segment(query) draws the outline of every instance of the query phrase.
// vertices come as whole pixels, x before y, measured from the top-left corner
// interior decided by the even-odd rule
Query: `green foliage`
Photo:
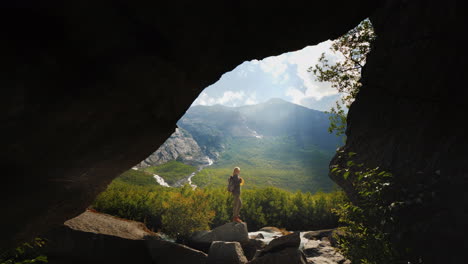
[[[191,191],[189,186],[187,185],[179,192],[170,192],[168,198],[162,205],[163,212],[162,216],[162,225],[165,233],[170,236],[176,237],[180,240],[184,241],[194,232],[198,230],[205,230],[209,229],[209,225],[215,215],[215,211],[211,210],[209,200],[207,200],[207,194],[200,190]]]
[[[357,26],[339,38],[333,41],[331,49],[334,53],[337,53],[342,56],[344,60],[332,63],[326,58],[323,52],[318,62],[315,66],[308,69],[309,72],[313,72],[319,82],[330,82],[332,87],[342,94],[341,102],[336,102],[336,106],[331,108],[329,133],[335,132],[338,135],[343,135],[346,127],[346,115],[344,107],[348,108],[354,100],[362,84],[360,83],[361,71],[366,61],[367,55],[370,51],[372,42],[375,40],[376,36],[374,32],[373,27],[369,19],[366,19]]]
[[[332,191],[334,184],[328,177],[328,167],[326,166],[334,153],[325,151],[313,145],[302,146],[298,145],[293,137],[265,137],[261,139],[253,138],[238,138],[234,140],[230,140],[226,145],[226,149],[215,164],[202,170],[191,179],[197,186],[204,187],[208,186],[225,187],[227,183],[227,177],[232,174],[232,169],[236,166],[240,166],[242,176],[246,181],[244,188],[248,189],[269,186],[273,186],[292,191],[300,190],[305,191],[315,192],[319,190]]]
[[[362,164],[356,164],[352,158],[356,153],[349,153],[339,152],[339,158],[346,161],[345,166],[332,168],[331,172],[342,177],[350,182],[356,192],[356,203],[346,202],[333,211],[339,215],[340,220],[345,226],[341,228],[345,234],[339,238],[340,247],[344,254],[354,263],[384,264],[397,263],[411,263],[403,256],[410,251],[409,247],[402,251],[395,242],[404,230],[399,223],[398,212],[404,203],[398,200],[394,187],[394,178],[391,173],[382,170],[378,168],[367,168]]]
[[[143,169],[144,171],[161,176],[168,184],[172,185],[179,180],[184,178],[197,170],[197,168],[193,166],[187,165],[175,160],[173,160],[157,166],[151,166]]]
[[[30,242],[21,244],[21,245],[11,250],[4,252],[0,255],[0,264],[17,264],[38,263],[48,263],[47,256],[43,255],[40,250],[46,243],[45,239],[40,238],[36,238]]]
[[[262,227],[268,225],[280,227],[290,230],[312,230],[336,227],[338,218],[331,212],[345,199],[344,195],[340,192],[325,193],[319,192],[315,194],[307,193],[303,193],[299,191],[293,193],[274,187],[267,187],[267,188],[247,190],[243,192],[242,197],[244,204],[241,214],[252,230],[257,230]]]
[[[220,156],[213,165],[204,169],[191,179],[195,184],[202,187],[211,186],[224,187],[228,176],[232,173],[232,169],[238,166],[242,168],[242,173],[247,182],[245,188],[272,186],[280,187],[292,191],[300,190],[314,192],[319,190],[330,191],[335,184],[328,178],[328,164],[335,152],[336,148],[342,144],[341,139],[326,132],[329,123],[328,114],[290,103],[280,99],[272,99],[267,102],[256,105],[237,107],[227,107],[219,105],[211,106],[195,106],[190,108],[177,124],[195,139],[203,152],[209,156]]]
[[[116,180],[119,181],[133,184],[134,185],[142,186],[153,185],[159,185],[155,180],[152,174],[151,173],[139,170],[133,170],[133,169],[125,172],[119,176]]]
[[[182,241],[186,239],[188,235],[194,231],[217,227],[230,221],[232,214],[232,196],[226,191],[226,187],[207,187],[203,189],[199,188],[194,190],[187,185],[181,188],[170,188],[152,185],[142,186],[133,184],[116,179],[110,185],[107,190],[98,196],[92,207],[98,211],[132,220],[141,221],[154,230],[159,230]],[[338,217],[332,213],[345,199],[344,195],[340,192],[311,194],[298,191],[294,193],[273,187],[259,189],[255,188],[242,191],[241,197],[243,201],[243,206],[241,210],[241,216],[249,225],[249,229],[254,230],[269,225],[273,225],[291,230],[309,230],[336,227],[338,223]]]

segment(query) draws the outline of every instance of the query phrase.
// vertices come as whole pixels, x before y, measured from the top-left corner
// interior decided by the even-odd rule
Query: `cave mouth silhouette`
[[[201,149],[207,161],[196,165],[199,171],[203,168],[209,169],[212,163],[217,160],[224,150],[226,143],[221,141],[216,133],[224,134],[226,138],[231,137],[254,137],[260,140],[264,137],[255,130],[265,120],[261,133],[267,133],[266,136],[272,136],[280,133],[284,136],[293,137],[299,149],[307,144],[312,144],[328,153],[327,158],[320,167],[320,174],[330,183],[326,190],[331,190],[331,182],[328,178],[328,164],[335,150],[342,145],[343,141],[328,135],[328,115],[319,113],[319,111],[328,111],[341,96],[329,83],[317,81],[310,69],[318,61],[323,52],[329,60],[337,61],[342,58],[331,51],[331,40],[313,46],[307,46],[297,51],[287,52],[280,55],[267,57],[261,60],[244,61],[231,71],[224,73],[218,81],[206,87],[194,101],[185,114],[177,122],[179,129],[156,151],[136,166],[134,169],[161,164],[171,160],[184,160],[185,153],[179,153],[176,146],[177,142],[184,138],[183,134],[188,134],[190,141],[195,143],[197,149]],[[194,165],[192,154],[186,160],[187,165]],[[211,129],[215,131],[213,135],[209,134],[204,135],[206,129]],[[156,179],[163,184],[168,185],[158,174]],[[238,162],[233,160],[228,169],[234,168]],[[330,145],[317,139],[310,140],[314,137],[320,137],[322,141],[331,141]],[[242,161],[237,165],[242,166],[247,161]],[[309,174],[318,174],[315,169]],[[183,182],[171,183],[180,186]],[[292,162],[283,157],[285,163]],[[285,120],[285,116],[289,116],[291,120]],[[312,134],[315,136],[304,136],[304,134]],[[263,118],[254,115],[262,114]],[[231,173],[227,169],[225,175]],[[191,177],[187,180],[192,184]],[[315,192],[318,188],[309,190]],[[251,110],[242,110],[250,107]],[[264,187],[269,185],[266,181]],[[271,110],[260,110],[266,108]],[[300,189],[305,191],[305,187]],[[237,150],[242,152],[241,148]]]
[[[348,115],[348,129],[345,150],[363,154],[362,158],[372,166],[381,165],[401,179],[411,181],[419,171],[430,178],[440,170],[440,199],[437,205],[427,203],[428,211],[432,210],[430,232],[420,232],[415,238],[420,247],[427,249],[430,262],[443,263],[462,258],[460,251],[443,257],[437,252],[452,252],[450,243],[438,243],[434,241],[461,241],[466,216],[460,208],[465,208],[464,186],[466,157],[466,129],[457,121],[465,119],[464,99],[467,92],[460,84],[464,75],[464,42],[460,40],[466,20],[457,1],[367,1],[358,3],[347,1],[338,3],[329,1],[300,3],[292,2],[219,3],[167,2],[160,5],[149,1],[141,1],[97,4],[86,1],[80,3],[51,1],[41,2],[2,3],[0,18],[5,40],[0,43],[2,56],[2,100],[3,150],[1,157],[5,171],[2,178],[5,187],[0,194],[0,206],[9,215],[0,219],[0,230],[6,239],[0,240],[0,248],[9,247],[31,238],[81,213],[115,177],[149,155],[171,135],[177,122],[203,88],[217,80],[222,74],[245,60],[293,50],[339,36],[367,17],[371,18],[379,37],[363,74],[363,85]],[[336,180],[347,192],[353,192],[351,187],[345,180]]]

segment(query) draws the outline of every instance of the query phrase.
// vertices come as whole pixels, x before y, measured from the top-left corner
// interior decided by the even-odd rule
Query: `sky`
[[[330,83],[318,82],[312,72],[306,70],[317,63],[320,56],[324,52],[326,57],[331,62],[343,59],[337,54],[333,53],[330,49],[332,41],[326,41],[314,46],[308,46],[301,50],[285,53],[278,56],[273,56],[260,60],[245,61],[230,72],[225,73],[217,82],[207,87],[199,96],[192,105],[212,105],[219,104],[227,106],[238,106],[256,104],[267,101],[272,98],[278,98],[313,109],[322,111],[326,111],[330,109],[341,96],[333,87],[332,89]]]

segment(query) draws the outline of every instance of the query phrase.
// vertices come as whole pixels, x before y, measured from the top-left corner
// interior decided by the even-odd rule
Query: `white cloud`
[[[215,98],[209,96],[207,92],[203,91],[198,97],[192,104],[193,105],[210,105],[215,104]]]
[[[291,98],[292,98],[292,102],[296,104],[300,104],[302,99],[305,97],[305,93],[293,87],[288,87],[285,94]]]
[[[245,95],[244,91],[225,91],[221,97],[210,97],[206,91],[203,91],[199,96],[193,103],[192,105],[213,105],[218,104],[236,106],[245,96]]]
[[[322,53],[325,53],[327,58],[332,62],[343,59],[339,56],[331,52],[330,49],[332,42],[326,41],[318,45],[305,47],[304,49],[266,58],[262,60],[257,60],[247,61],[238,66],[234,70],[223,75],[218,82],[208,87],[201,93],[199,97],[193,104],[209,105],[220,104],[231,106],[261,103],[273,97],[279,97],[310,108],[320,108],[321,110],[339,97],[338,92],[329,83],[317,82],[313,73],[306,71],[312,66],[316,64]]]
[[[251,105],[258,104],[259,102],[256,97],[256,93],[254,93],[248,97],[245,102],[245,105]]]
[[[240,100],[245,96],[244,91],[235,92],[233,91],[225,91],[222,97],[217,99],[216,102],[220,104],[226,104],[230,102],[233,102],[237,100]]]
[[[284,55],[278,55],[280,56],[269,57],[262,60],[261,60],[259,64],[262,71],[266,73],[270,73],[275,79],[277,78],[287,70],[288,66],[285,59],[287,57]]]
[[[306,91],[303,93],[303,97],[313,97],[318,100],[319,100],[325,96],[333,95],[339,93],[334,89],[333,89],[329,83],[319,82],[315,80],[315,77],[312,72],[308,72],[309,68],[317,63],[322,53],[325,53],[327,58],[333,59],[335,61],[340,59],[335,54],[331,53],[330,48],[333,41],[326,41],[314,46],[309,46],[299,51],[288,53],[287,59],[288,63],[297,65],[297,75],[302,81]],[[286,94],[294,98],[292,99],[297,101],[300,95],[297,93],[287,89]]]

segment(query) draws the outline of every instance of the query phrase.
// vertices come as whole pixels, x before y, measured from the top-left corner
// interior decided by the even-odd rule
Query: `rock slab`
[[[329,237],[323,236],[321,240],[313,239],[306,241],[304,245],[303,251],[306,256],[308,263],[315,264],[349,264],[350,262],[349,260],[345,259],[343,255],[339,253],[337,249],[333,247],[330,242]],[[319,233],[321,231],[312,231]]]
[[[88,210],[76,217],[66,221],[64,225],[72,229],[80,231],[113,236],[129,239],[137,240],[152,236],[159,236],[159,235],[149,230],[143,223],[135,221],[128,220],[102,213],[95,212],[95,211]]]
[[[259,256],[261,256],[267,253],[277,252],[282,250],[286,248],[296,248],[296,250],[299,246],[301,241],[300,236],[300,232],[295,232],[295,233],[277,238],[273,239],[262,251]]]
[[[161,240],[147,240],[146,245],[150,256],[154,263],[183,264],[187,263],[196,264],[203,264],[207,263],[207,255],[203,252],[199,251],[183,245],[167,241]]]
[[[303,237],[306,238],[310,240],[319,240],[323,238],[324,237],[330,237],[334,230],[335,229],[325,229],[323,230],[311,231],[304,234]]]
[[[254,259],[253,258],[257,252],[260,252],[266,245],[266,243],[260,240],[254,239],[250,239],[249,242],[241,244],[244,251],[244,253],[248,260]]]
[[[44,248],[44,253],[48,258],[50,264],[76,264],[86,263],[97,264],[104,264],[108,263],[115,264],[125,264],[129,263],[142,264],[161,263],[176,264],[189,263],[202,264],[206,263],[207,255],[204,253],[186,246],[162,240],[157,234],[149,231],[143,223],[124,219],[100,213],[87,211],[77,217],[66,221],[62,226],[44,235],[48,242]]]
[[[234,242],[214,241],[211,245],[208,256],[207,263],[210,264],[244,264],[248,262],[247,258],[245,256],[242,248],[239,242]]]
[[[297,248],[289,247],[291,248],[286,248],[280,251],[268,253],[258,257],[256,257],[248,264],[307,264],[307,260],[303,252]]]
[[[207,244],[209,246],[214,241],[238,242],[243,243],[247,243],[249,240],[248,234],[247,227],[246,223],[241,223],[231,222],[218,227],[210,231],[203,231],[195,232],[189,240],[189,244],[194,246],[196,248],[205,248]]]

